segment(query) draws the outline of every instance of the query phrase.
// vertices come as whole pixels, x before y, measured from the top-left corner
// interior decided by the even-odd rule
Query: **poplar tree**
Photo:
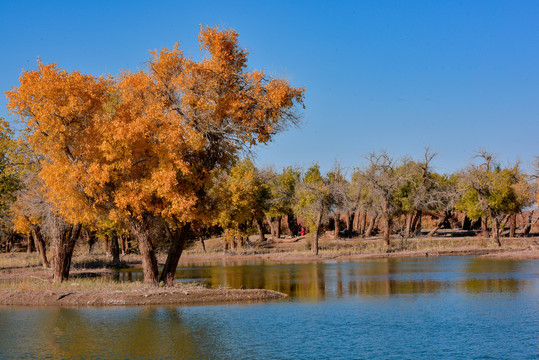
[[[295,105],[302,105],[304,89],[291,87],[286,80],[269,78],[263,71],[247,71],[247,52],[239,47],[237,33],[232,30],[220,30],[215,26],[200,29],[199,41],[205,57],[199,61],[185,56],[178,43],[174,48],[151,52],[147,71],[125,72],[118,77],[100,77],[62,70],[56,65],[38,63],[38,69],[24,72],[20,78],[20,86],[7,93],[8,107],[25,122],[29,145],[44,159],[39,175],[47,188],[47,198],[67,225],[57,240],[64,254],[57,253],[64,259],[56,278],[61,281],[68,277],[69,258],[82,224],[106,216],[126,223],[138,244],[142,256],[145,283],[156,284],[160,281],[172,283],[179,259],[190,232],[191,223],[205,218],[204,204],[213,174],[220,169],[227,169],[244,149],[270,141],[275,134],[300,120]],[[155,241],[150,235],[153,224],[165,222],[171,240],[166,261],[160,279],[157,265]]]

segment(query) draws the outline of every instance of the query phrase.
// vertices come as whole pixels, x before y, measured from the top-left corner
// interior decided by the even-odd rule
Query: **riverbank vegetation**
[[[237,32],[207,27],[201,29],[199,39],[205,57],[199,61],[186,57],[179,46],[152,52],[145,71],[97,77],[39,62],[36,70],[24,71],[19,86],[6,93],[9,111],[20,119],[23,129],[17,140],[4,120],[0,129],[0,208],[3,252],[37,250],[42,267],[50,270],[56,282],[65,282],[76,265],[72,256],[76,248],[92,253],[95,244],[102,244],[114,267],[123,266],[129,253],[140,259],[146,285],[172,285],[183,250],[199,246],[202,252],[211,251],[217,242],[220,253],[270,253],[286,241],[318,256],[330,251],[352,254],[375,253],[384,254],[408,251],[429,251],[420,238],[449,249],[459,237],[477,248],[490,237],[489,247],[509,246],[502,238],[530,237],[537,233],[537,174],[524,174],[519,163],[501,165],[490,152],[480,151],[469,166],[450,174],[439,174],[431,167],[436,155],[427,149],[421,160],[406,156],[395,158],[384,152],[364,155],[366,165],[347,171],[337,164],[325,175],[316,163],[308,168],[258,169],[247,155],[255,145],[270,142],[276,133],[299,124],[305,89],[290,86],[286,80],[270,78],[263,71],[247,71],[247,52],[239,47]],[[534,245],[526,241],[519,249]],[[332,239],[335,246],[326,245]]]

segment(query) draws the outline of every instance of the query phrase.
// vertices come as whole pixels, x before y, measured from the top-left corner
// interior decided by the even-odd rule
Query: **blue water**
[[[72,308],[0,308],[0,358],[74,358],[147,359],[151,358],[218,359],[477,359],[539,359],[539,260],[518,261],[481,259],[472,257],[443,258],[412,259],[279,265],[259,263],[195,266],[182,268],[183,277],[203,281],[213,286],[253,285],[289,290],[290,297],[283,301],[242,305],[172,307]]]

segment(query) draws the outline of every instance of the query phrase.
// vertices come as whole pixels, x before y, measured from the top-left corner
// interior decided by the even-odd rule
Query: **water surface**
[[[446,258],[382,259],[354,262],[335,262],[300,264],[274,264],[257,261],[229,264],[223,262],[184,267],[178,270],[179,281],[196,280],[217,287],[274,289],[291,295],[288,299],[276,302],[238,305],[176,307],[65,308],[0,308],[0,358],[102,358],[135,359],[155,358],[230,359],[358,359],[362,358],[427,359],[437,358],[488,359],[539,359],[539,260],[496,260],[471,257],[444,257]],[[118,274],[122,281],[139,278],[140,273],[135,270]]]

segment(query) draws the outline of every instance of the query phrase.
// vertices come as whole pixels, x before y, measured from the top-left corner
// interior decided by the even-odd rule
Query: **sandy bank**
[[[141,305],[191,305],[253,302],[283,299],[288,295],[276,291],[255,289],[249,290],[227,289],[210,289],[194,286],[183,286],[179,287],[170,287],[151,289],[147,288],[130,290],[68,290],[64,289],[52,290],[18,290],[10,289],[0,290],[0,306],[118,306]]]

